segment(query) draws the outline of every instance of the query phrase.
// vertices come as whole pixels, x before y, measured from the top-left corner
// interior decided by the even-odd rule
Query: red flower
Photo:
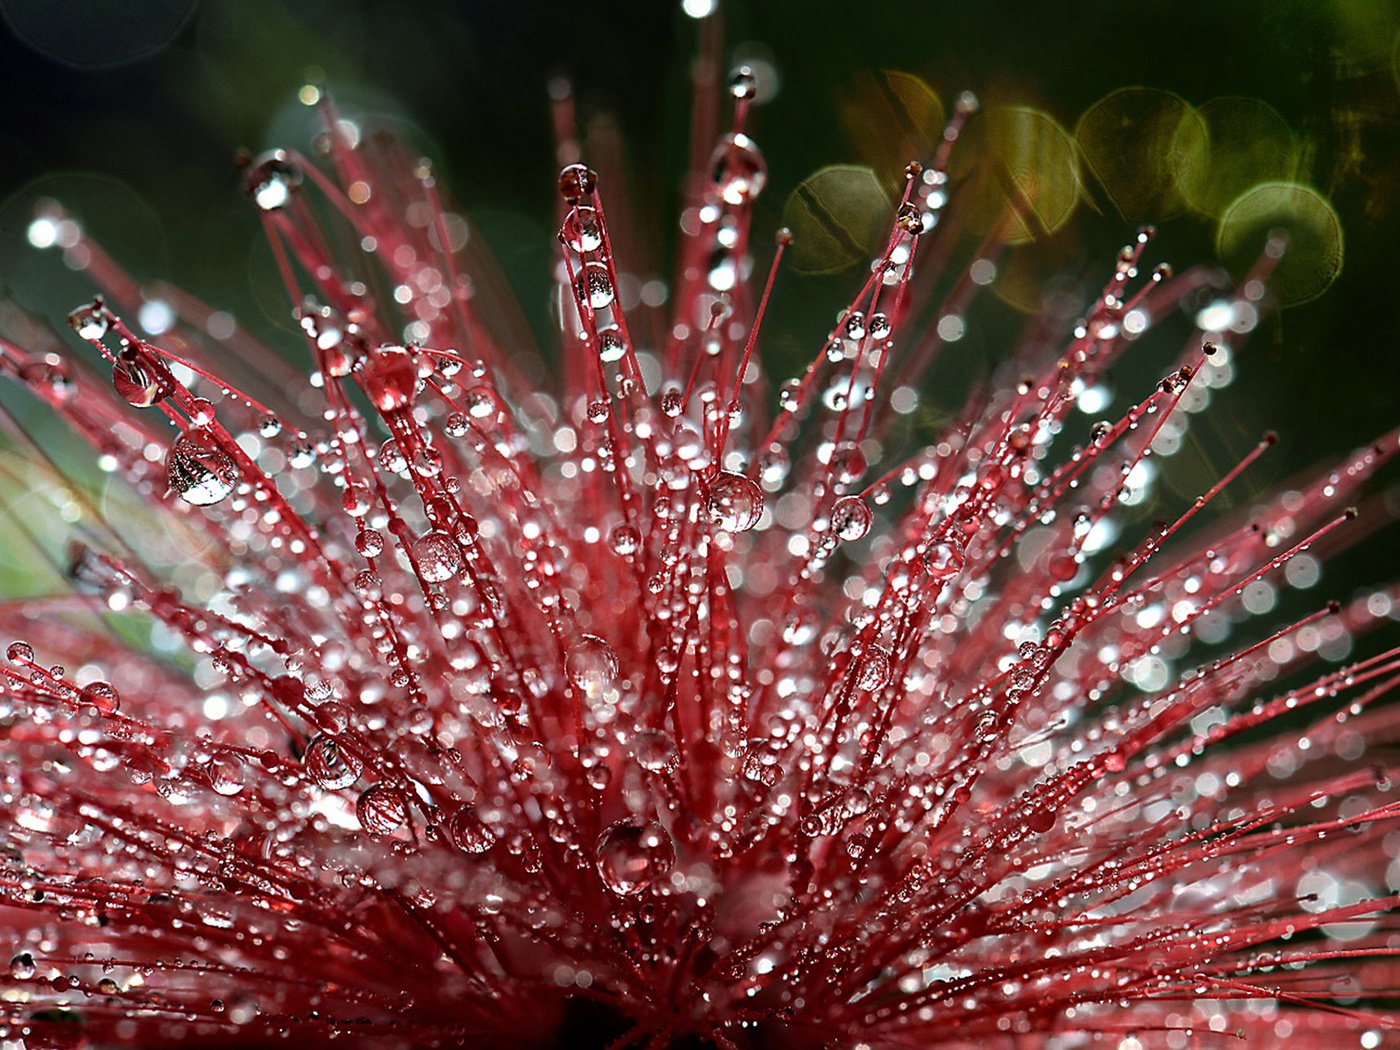
[[[951,184],[947,156],[974,107],[965,100],[927,167],[912,164],[882,251],[809,367],[771,403],[755,349],[783,250],[751,281],[750,208],[767,175],[744,123],[753,82],[738,77],[733,128],[698,166],[672,285],[631,276],[604,213],[607,182],[579,163],[560,174],[560,368],[552,375],[499,312],[464,219],[442,203],[429,165],[324,107],[323,165],[280,150],[251,164],[246,174],[313,363],[309,382],[230,320],[173,289],[144,293],[56,206],[40,212],[30,235],[91,275],[105,293],[70,319],[112,369],[110,387],[49,354],[0,343],[0,363],[92,444],[117,483],[106,511],[76,482],[64,499],[88,537],[71,552],[72,593],[6,605],[5,722],[1,894],[15,952],[4,988],[4,1034],[31,1044],[717,1047],[1137,1046],[1381,1044],[1395,981],[1392,899],[1385,892],[1396,714],[1378,703],[1400,677],[1400,651],[1347,655],[1396,606],[1393,588],[1323,607],[1275,630],[1249,622],[1381,513],[1350,523],[1368,477],[1397,447],[1394,433],[1314,479],[1219,514],[1213,504],[1273,442],[1268,437],[1206,491],[1145,532],[1129,515],[1211,388],[1229,380],[1239,339],[1193,337],[1167,377],[1117,420],[1089,427],[1078,413],[1116,358],[1215,274],[1140,273],[1148,232],[1124,249],[1103,293],[1062,340],[1032,332],[1010,372],[922,444],[909,437],[920,377],[996,264],[981,254],[942,307],[930,295],[943,270],[923,261]],[[1255,279],[1216,305],[1241,320],[1262,311],[1272,247]]]

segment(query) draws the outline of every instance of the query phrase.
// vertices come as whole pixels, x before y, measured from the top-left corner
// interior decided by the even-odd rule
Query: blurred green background
[[[690,64],[699,27],[673,0],[511,4],[441,0],[396,4],[356,0],[0,0],[0,281],[20,304],[57,319],[89,293],[82,279],[24,243],[33,198],[57,196],[140,278],[172,277],[296,354],[300,349],[232,159],[236,147],[306,146],[314,118],[295,98],[306,79],[324,80],[349,114],[389,114],[408,127],[499,258],[540,338],[547,339],[556,173],[545,84],[560,72],[575,79],[582,117],[600,134],[619,131],[628,173],[625,192],[609,189],[609,202],[624,196],[663,275],[686,160]],[[1216,144],[1244,170],[1307,183],[1332,203],[1346,242],[1342,271],[1325,295],[1268,318],[1251,339],[1226,411],[1206,413],[1222,440],[1203,440],[1207,461],[1248,446],[1265,426],[1280,429],[1294,467],[1367,439],[1397,422],[1400,281],[1395,263],[1400,214],[1400,5],[1393,0],[1243,0],[1205,5],[752,1],[722,5],[727,54],[762,66],[768,98],[749,125],[768,158],[769,184],[757,207],[761,267],[790,189],[824,164],[877,162],[884,138],[876,71],[897,69],[922,79],[947,106],[966,88],[988,103],[1033,106],[1070,134],[1098,101],[1127,86],[1159,89],[1149,100],[1194,111],[1212,99],[1230,98]],[[1144,119],[1141,146],[1124,156],[1109,132],[1134,114],[1109,105],[1076,212],[1048,241],[1017,252],[1017,266],[1035,288],[1057,277],[1086,292],[1101,283],[1118,248],[1155,206],[1165,211],[1150,261],[1187,265],[1215,254],[1219,215],[1235,188],[1214,171],[1197,177],[1198,208],[1162,196],[1157,182],[1174,160],[1159,127]],[[830,277],[784,274],[764,351],[780,373],[808,358],[860,273]],[[993,298],[956,352],[991,359],[1003,353],[1018,314]],[[1144,374],[1158,375],[1175,346],[1148,360]],[[1091,168],[1112,174],[1115,188],[1096,180]]]

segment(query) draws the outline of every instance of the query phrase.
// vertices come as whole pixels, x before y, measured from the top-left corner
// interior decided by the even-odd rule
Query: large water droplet
[[[578,206],[572,210],[566,218],[560,236],[569,247],[580,254],[597,250],[602,245],[602,230],[596,210],[586,206]]]
[[[716,189],[723,200],[732,205],[740,205],[757,196],[766,184],[767,171],[764,159],[756,144],[745,134],[735,133],[724,136],[713,154],[711,168]]]
[[[290,201],[292,194],[298,190],[304,177],[302,171],[283,150],[275,150],[259,156],[248,169],[245,180],[246,191],[260,209],[270,211],[281,209]]]
[[[176,441],[167,456],[167,475],[170,489],[188,503],[198,506],[212,505],[224,499],[233,491],[239,480],[238,468],[233,458],[219,446],[212,434],[204,430],[192,429],[182,434]]]
[[[670,735],[663,731],[646,729],[638,732],[632,738],[631,749],[639,765],[652,772],[664,772],[675,768],[679,760],[676,744]]]
[[[624,820],[615,824],[600,838],[597,848],[597,867],[604,884],[615,893],[626,896],[640,893],[671,871],[676,859],[673,842],[661,824],[650,821]]]
[[[936,583],[943,583],[953,578],[962,570],[965,557],[963,547],[954,539],[943,539],[930,544],[923,556],[924,567],[930,579]]]
[[[335,738],[317,734],[309,743],[303,757],[303,764],[307,772],[318,785],[328,790],[339,790],[349,786],[357,780],[361,771],[361,765],[357,758],[343,750]]]
[[[110,683],[103,681],[95,681],[83,687],[79,695],[79,702],[96,708],[101,714],[108,715],[115,713],[120,705],[120,698],[118,692]]]
[[[838,499],[833,506],[831,514],[831,526],[836,535],[842,540],[847,541],[859,540],[867,534],[873,520],[873,512],[860,498],[853,495],[847,495]]]
[[[471,854],[481,854],[490,849],[497,840],[498,836],[494,829],[480,816],[475,807],[469,804],[463,804],[453,814],[448,823],[448,834],[461,851]]]
[[[22,641],[14,641],[8,645],[6,652],[7,657],[10,661],[18,663],[32,661],[34,656],[34,651],[31,645]]]
[[[576,163],[566,166],[561,170],[558,180],[558,189],[565,201],[575,205],[582,197],[592,193],[596,185],[597,178],[595,172],[584,164]]]
[[[35,976],[37,969],[32,954],[28,952],[20,952],[12,957],[9,968],[13,978],[27,980]]]
[[[464,568],[464,563],[455,541],[446,533],[439,531],[429,531],[414,543],[414,553],[420,575],[427,582],[442,582],[458,576]]]
[[[889,652],[880,646],[870,646],[861,657],[857,677],[857,684],[861,689],[869,691],[880,689],[889,682],[891,675],[891,662]]]
[[[387,836],[402,827],[408,818],[407,804],[400,791],[384,783],[378,783],[369,787],[361,794],[356,803],[356,816],[364,830],[374,836]]]
[[[113,387],[121,397],[134,407],[143,408],[151,407],[164,397],[165,393],[160,382],[153,372],[144,365],[135,354],[128,356],[124,354],[113,366],[112,377]]]
[[[721,472],[711,484],[708,502],[708,509],[711,519],[719,528],[729,532],[742,532],[750,530],[758,523],[764,508],[764,495],[756,483],[743,475],[730,472]]]
[[[593,310],[603,309],[612,303],[615,295],[612,283],[606,265],[598,262],[592,262],[585,265],[576,277],[576,294],[581,304],[585,303]]]
[[[618,671],[618,659],[608,643],[596,635],[584,634],[569,650],[566,656],[566,671],[571,682],[590,697],[596,697],[614,678]]]

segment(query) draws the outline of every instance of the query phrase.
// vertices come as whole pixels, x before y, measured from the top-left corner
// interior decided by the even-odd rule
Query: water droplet
[[[32,647],[28,643],[21,641],[16,641],[9,644],[6,651],[8,660],[15,663],[32,661],[34,654]]]
[[[207,506],[217,503],[231,494],[239,480],[239,473],[234,459],[220,447],[213,435],[203,430],[191,429],[181,435],[169,451],[166,463],[169,488],[184,501],[196,506]]]
[[[102,340],[109,332],[112,316],[102,298],[98,297],[87,304],[72,311],[68,316],[68,323],[80,338],[91,341]]]
[[[433,530],[420,537],[414,544],[414,553],[420,576],[427,582],[442,582],[456,577],[463,571],[464,563],[460,552],[454,540],[447,533]]]
[[[316,783],[327,790],[339,790],[350,786],[359,778],[362,767],[357,758],[343,749],[334,737],[317,734],[309,743],[303,756],[303,765],[307,772]]]
[[[631,743],[633,753],[639,765],[652,772],[664,772],[675,768],[679,760],[679,755],[674,741],[670,735],[660,730],[641,730],[633,736]]]
[[[490,849],[498,839],[497,833],[479,814],[474,806],[463,803],[453,814],[449,821],[447,830],[450,837],[460,850],[469,854],[481,854]]]
[[[749,531],[758,523],[764,508],[764,495],[756,483],[743,475],[730,472],[721,472],[711,484],[707,505],[711,520],[721,529],[733,533]]]
[[[729,84],[730,95],[737,100],[750,100],[754,98],[757,90],[757,79],[752,68],[746,65],[737,67],[730,75]]]
[[[626,353],[626,345],[618,329],[610,328],[599,333],[598,346],[600,360],[604,363],[614,363],[622,359]]]
[[[560,234],[565,243],[575,252],[580,253],[596,251],[602,245],[602,229],[596,209],[585,206],[576,206],[567,216]]]
[[[767,174],[765,161],[757,146],[748,136],[741,133],[731,133],[722,139],[714,152],[711,163],[714,184],[721,198],[731,205],[741,205],[759,195],[766,183]]]
[[[583,267],[575,278],[575,291],[580,303],[585,303],[593,310],[599,310],[609,306],[614,301],[614,290],[606,265],[599,262],[590,262]]]
[[[264,211],[273,211],[283,208],[299,188],[303,179],[302,171],[283,150],[276,150],[260,155],[248,169],[245,180],[245,189],[256,205]]]
[[[418,367],[414,355],[401,347],[383,346],[370,358],[364,370],[364,385],[367,393],[380,411],[387,413],[402,410],[410,403],[418,384]]]
[[[891,661],[889,651],[880,646],[870,646],[860,659],[857,681],[858,687],[864,690],[873,691],[884,687],[891,679]]]
[[[103,714],[108,715],[115,713],[120,705],[120,698],[118,692],[110,683],[103,681],[95,681],[82,688],[79,695],[79,702],[93,707]]]
[[[596,635],[583,634],[566,655],[566,671],[571,683],[591,697],[595,697],[615,678],[619,667],[616,655],[606,641]]]
[[[165,392],[155,374],[144,365],[136,354],[127,352],[113,365],[112,376],[113,387],[121,397],[134,407],[141,408],[151,407],[164,398]]]
[[[848,495],[837,499],[831,511],[831,526],[836,535],[842,540],[847,541],[859,540],[866,535],[873,521],[873,512],[858,496]]]
[[[576,204],[583,197],[592,193],[596,186],[597,177],[595,172],[583,164],[576,163],[566,166],[561,170],[558,180],[558,188],[561,195],[568,204]]]
[[[284,427],[281,420],[273,414],[263,414],[258,421],[258,429],[261,436],[270,439],[279,435]]]
[[[462,400],[470,416],[478,420],[490,418],[496,414],[497,410],[496,398],[489,387],[478,385],[467,390],[464,394]]]
[[[597,867],[604,884],[616,894],[625,896],[639,894],[672,870],[676,859],[673,842],[664,828],[654,821],[623,820],[615,824],[600,838],[597,848]]]
[[[408,818],[407,806],[402,793],[393,787],[381,782],[368,787],[358,798],[356,804],[356,816],[364,830],[371,835],[377,837],[390,835],[404,825]]]
[[[627,556],[636,552],[640,545],[640,535],[637,529],[630,525],[624,523],[616,526],[610,531],[610,544],[613,550],[620,555]]]
[[[944,539],[930,544],[923,556],[924,567],[930,579],[936,583],[944,583],[956,576],[962,570],[964,563],[964,552],[962,546],[953,539]]]
[[[384,539],[382,533],[374,529],[363,527],[357,533],[355,544],[357,551],[363,556],[369,558],[376,557],[384,551]]]
[[[37,970],[32,954],[28,952],[20,952],[12,957],[10,961],[10,974],[17,979],[26,980],[34,977]]]

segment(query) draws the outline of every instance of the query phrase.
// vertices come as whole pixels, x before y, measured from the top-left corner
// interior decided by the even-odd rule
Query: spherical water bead
[[[764,496],[758,485],[746,476],[731,472],[721,472],[711,484],[707,505],[710,518],[720,529],[733,533],[744,532],[753,528],[760,520],[764,507]]]
[[[560,237],[568,247],[580,254],[595,251],[602,245],[602,227],[596,210],[586,206],[576,206],[567,216],[561,230]]]
[[[867,331],[865,315],[860,311],[852,311],[846,315],[843,326],[846,337],[855,340],[864,338]]]
[[[634,735],[631,741],[632,753],[641,767],[652,772],[664,772],[675,768],[679,761],[679,754],[675,743],[671,736],[662,730],[641,730]]]
[[[472,418],[480,420],[489,418],[497,414],[497,404],[495,396],[489,387],[478,385],[468,389],[463,395],[462,401],[468,413]]]
[[[100,340],[106,336],[110,328],[111,316],[102,299],[98,297],[90,303],[71,312],[68,316],[68,323],[80,338],[91,341]]]
[[[378,837],[391,835],[406,823],[408,816],[407,804],[401,792],[385,783],[377,783],[366,789],[358,798],[356,804],[356,816],[364,830],[371,835]]]
[[[420,576],[427,582],[442,582],[458,576],[464,568],[462,556],[454,540],[446,533],[434,530],[423,535],[414,544],[414,556]]]
[[[369,558],[376,557],[384,551],[384,537],[378,530],[366,527],[362,527],[357,533],[355,543],[357,551],[363,556]]]
[[[20,952],[11,958],[9,968],[12,977],[22,980],[32,979],[38,971],[31,952]]]
[[[773,786],[777,781],[780,771],[779,763],[780,755],[775,744],[768,740],[757,740],[750,743],[743,753],[741,768],[743,776],[747,779],[768,787]]]
[[[891,679],[891,663],[889,651],[879,646],[870,646],[860,659],[857,677],[857,687],[867,691],[873,691],[884,687]]]
[[[351,786],[359,777],[363,768],[355,756],[345,751],[334,737],[318,734],[311,739],[302,758],[303,765],[310,777],[321,787],[328,790],[338,790]]]
[[[858,496],[848,495],[838,499],[833,506],[830,517],[832,529],[839,539],[846,541],[855,541],[864,537],[868,532],[873,520],[873,512]]]
[[[757,79],[751,66],[743,65],[732,71],[729,81],[729,89],[731,96],[737,100],[746,101],[754,98],[757,90]]]
[[[156,404],[165,397],[165,392],[157,376],[142,363],[137,355],[124,353],[112,368],[112,384],[118,395],[134,407],[147,408]]]
[[[444,424],[444,431],[448,437],[456,439],[465,436],[470,428],[470,422],[467,415],[462,412],[452,412],[446,418]]]
[[[881,341],[889,337],[892,329],[891,323],[887,315],[882,312],[876,312],[870,316],[868,327],[868,334],[871,340]]]
[[[663,413],[670,418],[674,418],[680,415],[684,407],[684,397],[680,390],[672,388],[663,392],[660,404]]]
[[[364,385],[367,393],[380,412],[395,412],[403,409],[410,403],[418,384],[418,366],[414,356],[402,347],[384,346],[370,358],[364,371]]]
[[[927,232],[928,226],[924,211],[918,206],[907,201],[899,207],[896,220],[899,227],[909,233],[918,235]]]
[[[589,402],[586,411],[586,416],[591,422],[598,423],[604,422],[608,417],[609,413],[607,400],[597,399]]]
[[[342,495],[342,506],[345,512],[353,518],[362,518],[367,514],[371,506],[371,492],[365,485],[355,483],[348,486]]]
[[[641,539],[640,534],[636,528],[624,523],[616,526],[610,532],[609,541],[612,548],[619,555],[628,556],[636,552],[640,545]]]
[[[100,713],[107,715],[113,714],[120,708],[120,698],[118,692],[110,683],[103,681],[96,681],[84,686],[81,690],[78,698],[80,703],[96,708]]]
[[[597,180],[596,173],[585,165],[577,163],[566,166],[561,170],[558,180],[558,188],[561,195],[568,204],[576,204],[583,197],[592,193],[595,189]]]
[[[283,423],[278,417],[272,414],[265,414],[260,417],[258,424],[258,431],[261,436],[268,439],[274,438],[280,434],[283,428]]]
[[[622,896],[637,895],[671,872],[676,860],[674,845],[666,830],[658,823],[651,821],[623,820],[613,825],[600,839],[597,846],[597,868],[604,883],[611,891]]]
[[[598,349],[600,360],[604,363],[614,363],[622,359],[626,353],[626,345],[619,331],[615,328],[611,328],[599,333],[598,342]]]
[[[245,786],[243,763],[231,755],[211,760],[204,768],[209,780],[209,785],[216,793],[225,797],[233,797],[241,793]]]
[[[579,302],[587,304],[592,310],[598,310],[609,306],[614,300],[615,294],[606,264],[591,261],[583,267],[575,278],[575,291]]]
[[[965,557],[963,546],[952,539],[946,539],[933,542],[924,552],[923,561],[925,570],[930,579],[936,583],[943,583],[955,577],[963,568]]]
[[[382,470],[392,474],[399,474],[407,471],[408,463],[407,459],[403,454],[396,439],[389,439],[380,448],[377,458],[378,464]]]
[[[34,656],[33,648],[28,643],[21,641],[16,641],[9,644],[6,651],[7,658],[12,662],[21,663],[32,661]]]
[[[566,672],[572,684],[591,697],[596,695],[615,678],[619,667],[616,655],[606,641],[595,635],[584,633],[566,654]]]
[[[303,179],[302,171],[283,150],[274,150],[259,156],[248,169],[245,179],[245,190],[259,208],[265,211],[274,211],[286,206],[294,193],[298,191]]]
[[[191,421],[198,427],[207,427],[215,421],[215,408],[212,402],[205,398],[195,398],[190,406]]]
[[[453,814],[448,823],[447,832],[452,841],[462,852],[475,855],[488,851],[498,840],[497,832],[478,813],[475,807],[469,804],[462,804]]]
[[[238,482],[240,476],[234,459],[220,447],[213,435],[203,430],[191,429],[181,435],[169,451],[166,463],[169,489],[185,501],[196,506],[207,506],[217,503],[231,494]]]
[[[765,161],[757,146],[748,136],[741,133],[730,133],[721,140],[712,157],[711,166],[714,184],[719,195],[726,203],[739,206],[759,195],[766,183],[767,174]]]

